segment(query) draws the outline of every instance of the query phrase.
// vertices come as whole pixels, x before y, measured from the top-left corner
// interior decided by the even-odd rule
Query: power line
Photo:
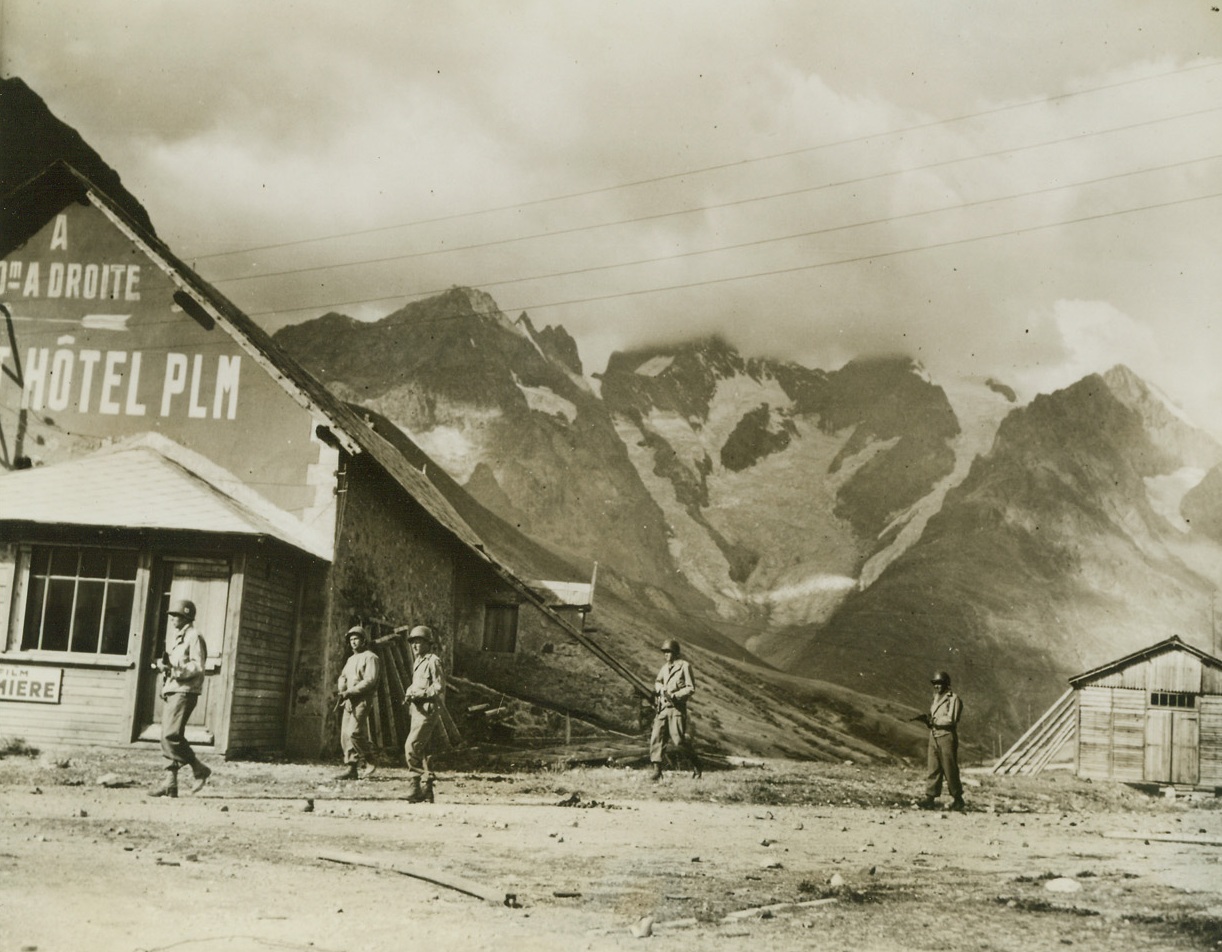
[[[1188,198],[1118,210],[1038,225],[924,245],[784,268],[745,274],[566,300],[524,305],[512,305],[511,310],[541,310],[549,308],[636,296],[778,275],[873,260],[1044,230],[1145,211],[1175,206],[1222,197],[1222,191]],[[397,299],[405,296],[401,293],[294,307],[245,312],[251,317],[290,313]]]
[[[1077,134],[1011,148],[942,160],[925,164],[752,197],[598,223],[584,225],[444,248],[417,251],[379,257],[215,279],[215,284],[224,284],[387,263],[500,246],[524,241],[565,236],[593,230],[636,224],[684,215],[700,213],[784,198],[941,168],[965,162],[1011,155],[1103,135],[1108,135],[1166,122],[1170,122],[1220,111],[1222,107],[1215,106],[1176,115],[1143,121],[1084,134]]]
[[[939,214],[1093,185],[1128,177],[1179,168],[1222,158],[1222,152],[1211,155],[1158,166],[1147,167],[1062,185],[1053,186],[930,209],[845,224],[715,247],[614,263],[493,281],[479,281],[479,288],[484,289],[638,266],[713,254],[763,245],[812,237]],[[446,288],[438,288],[416,293],[421,296],[429,296],[445,292]]]
[[[313,237],[187,257],[196,261],[335,240],[430,224],[434,224],[579,198],[733,168],[800,155],[835,147],[857,144],[885,137],[897,136],[1061,101],[1140,83],[1150,82],[1185,73],[1220,66],[1222,62],[1207,62],[1049,97],[1037,98],[977,112],[815,145],[768,155],[738,160],[560,195],[528,200],[448,215]]]

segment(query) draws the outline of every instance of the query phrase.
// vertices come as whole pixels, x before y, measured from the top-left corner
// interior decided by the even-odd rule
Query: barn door
[[[188,723],[187,738],[191,743],[213,744],[223,714],[224,700],[223,679],[214,677],[220,670],[224,647],[230,573],[229,561],[216,559],[167,559],[159,563],[148,616],[145,643],[149,648],[144,668],[139,736],[143,741],[160,739],[163,701],[160,695],[161,679],[149,666],[167,646],[168,612],[173,603],[185,599],[195,602],[197,610],[195,625],[206,641],[208,658],[202,693]]]
[[[1194,785],[1199,782],[1199,724],[1197,711],[1149,709],[1146,715],[1144,780],[1150,782]]]
[[[1199,724],[1197,712],[1174,711],[1172,718],[1171,783],[1195,785],[1199,782]]]
[[[1171,783],[1172,745],[1172,710],[1149,709],[1146,714],[1145,733],[1145,758],[1143,779],[1149,782],[1164,783]]]

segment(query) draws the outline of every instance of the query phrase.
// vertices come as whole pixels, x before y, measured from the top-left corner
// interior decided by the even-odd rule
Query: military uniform
[[[702,772],[701,764],[689,737],[687,704],[696,689],[690,663],[678,657],[679,651],[677,642],[667,641],[662,648],[668,652],[668,659],[659,670],[654,684],[656,711],[651,730],[650,755],[654,780],[661,776],[663,754],[667,743],[684,752],[691,762],[694,776],[699,777]]]
[[[155,796],[176,797],[178,793],[177,776],[181,766],[189,766],[195,779],[193,790],[199,792],[212,771],[199,760],[185,737],[188,722],[198,702],[202,690],[207,660],[207,643],[194,624],[196,609],[193,602],[181,601],[167,614],[175,620],[175,632],[168,644],[162,660],[157,663],[163,679],[161,690],[163,705],[162,711],[161,750],[170,763],[166,767],[167,775],[163,783],[151,793]]]
[[[412,681],[405,695],[405,701],[409,706],[411,725],[405,745],[405,758],[411,786],[408,797],[409,802],[433,801],[433,777],[429,756],[438,732],[442,727],[442,709],[445,686],[441,660],[432,650],[432,631],[426,626],[415,626],[407,637],[414,654]]]
[[[366,632],[357,625],[347,633],[349,638],[356,634],[362,645],[355,646],[338,679],[337,686],[342,712],[340,739],[344,760],[349,769],[339,779],[353,779],[360,775],[359,770],[366,777],[376,769],[372,762],[372,746],[369,735],[369,719],[380,675],[380,664],[377,654],[370,649]]]
[[[963,795],[957,756],[957,726],[963,710],[962,702],[948,687],[946,691],[934,695],[928,717],[930,732],[927,759],[928,772],[926,787],[926,804],[930,805],[941,794],[943,779],[957,809],[963,806]]]

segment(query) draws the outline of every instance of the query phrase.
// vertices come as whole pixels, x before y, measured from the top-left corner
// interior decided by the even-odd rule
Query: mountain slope
[[[1200,632],[1214,582],[1202,570],[1217,558],[1159,512],[1152,501],[1151,482],[1222,452],[1212,441],[1158,409],[1157,397],[1122,367],[1105,378],[1094,375],[1011,413],[1001,425],[991,452],[975,461],[966,480],[947,492],[941,511],[930,519],[921,538],[882,572],[873,585],[851,596],[824,628],[788,632],[798,646],[792,671],[857,686],[860,690],[917,704],[927,693],[928,668],[948,667],[971,702],[971,715],[1011,739],[1065,689],[1065,677],[1178,632],[1191,642]]]

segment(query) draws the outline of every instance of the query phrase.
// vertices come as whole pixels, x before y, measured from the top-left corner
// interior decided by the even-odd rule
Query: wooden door
[[[1199,725],[1198,714],[1194,711],[1174,711],[1172,715],[1171,783],[1190,785],[1196,785],[1199,781]]]
[[[143,683],[139,737],[143,740],[158,740],[161,735],[161,678],[149,666],[166,649],[168,630],[168,611],[173,604],[184,599],[194,602],[197,610],[195,625],[207,645],[206,675],[200,698],[188,723],[187,740],[194,744],[212,744],[222,719],[225,699],[221,679],[214,677],[220,672],[225,643],[230,574],[229,561],[220,559],[166,559],[158,563],[154,593],[150,600],[145,642],[150,647],[143,668],[147,675]]]
[[[1173,721],[1172,710],[1150,709],[1146,711],[1143,779],[1148,782],[1169,783],[1172,779],[1172,739]]]

